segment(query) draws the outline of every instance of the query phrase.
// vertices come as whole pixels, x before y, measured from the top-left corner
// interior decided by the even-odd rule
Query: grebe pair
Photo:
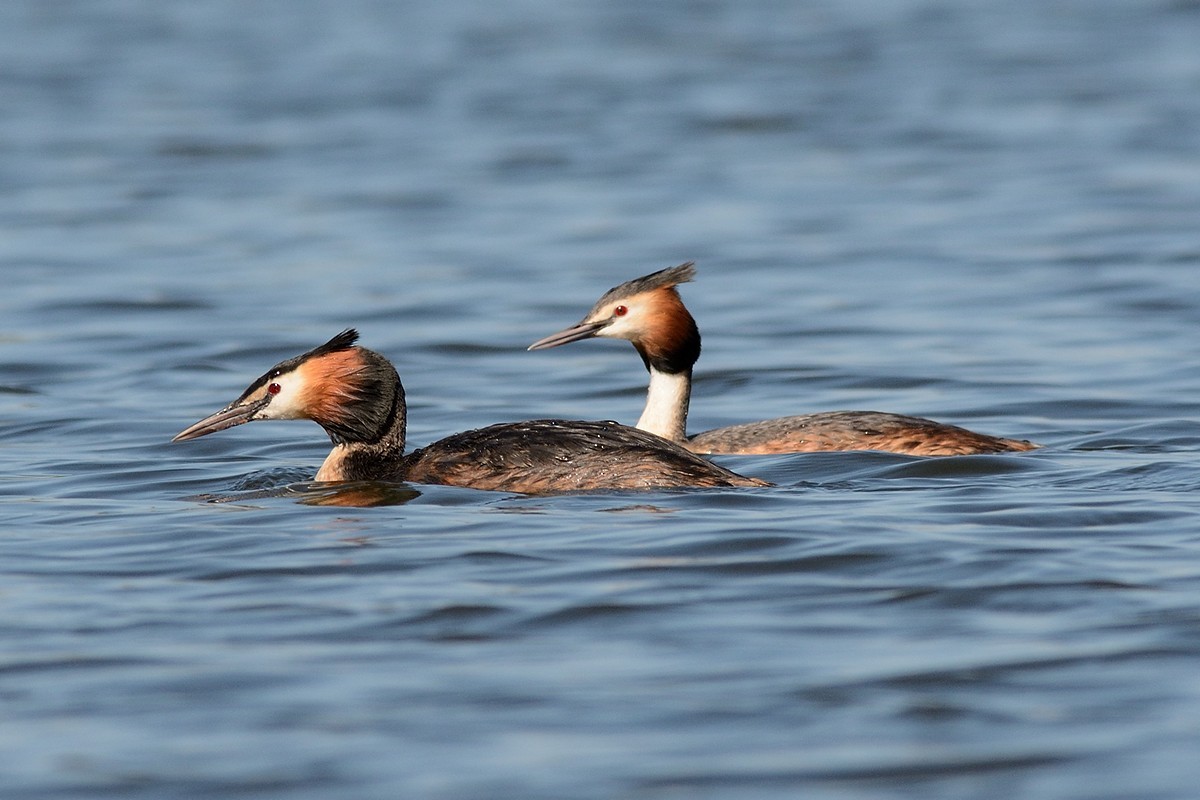
[[[717,466],[696,454],[756,454],[845,450],[879,450],[926,456],[1034,450],[1031,442],[994,437],[924,419],[877,412],[847,411],[802,415],[727,427],[687,437],[686,430],[692,371],[700,352],[700,332],[675,288],[695,275],[689,262],[624,283],[607,292],[579,324],[534,343],[529,349],[543,349],[597,336],[631,340],[651,375],[647,403],[635,429],[612,422],[541,420],[494,425],[453,435],[405,455],[406,407],[403,387],[394,366],[380,354],[355,345],[359,334],[350,328],[315,349],[280,363],[251,384],[235,402],[182,431],[172,441],[189,440],[252,421],[276,419],[309,419],[321,425],[335,445],[314,479],[318,481],[408,481],[524,493],[690,487],[741,487],[770,485]]]
[[[567,491],[700,487],[744,487],[769,485],[763,481],[738,475],[653,434],[611,422],[540,420],[497,425],[455,434],[405,455],[406,409],[404,390],[394,366],[380,354],[355,345],[359,334],[350,328],[308,352],[282,362],[253,382],[233,403],[182,431],[172,441],[186,441],[255,420],[309,419],[322,426],[335,445],[315,476],[315,481],[408,481],[533,494]]]
[[[921,418],[873,411],[841,411],[798,415],[731,426],[688,436],[686,431],[693,367],[700,355],[701,341],[696,322],[684,305],[676,287],[694,278],[694,263],[688,262],[620,284],[603,295],[580,323],[533,343],[528,350],[545,349],[597,336],[629,340],[642,358],[650,377],[646,405],[636,427],[678,443],[693,452],[705,454],[768,454],[823,451],[873,450],[924,456],[941,456],[1035,450],[1032,442],[991,436]]]

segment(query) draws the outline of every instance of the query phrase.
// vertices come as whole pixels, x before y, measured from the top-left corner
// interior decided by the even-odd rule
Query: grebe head
[[[633,343],[649,369],[673,373],[690,370],[700,354],[700,335],[693,318],[683,304],[676,288],[678,284],[691,281],[695,274],[694,262],[688,262],[620,284],[606,292],[579,323],[542,339],[529,346],[529,350],[546,349],[594,337],[625,339]]]
[[[237,400],[179,433],[172,441],[185,441],[253,421],[268,420],[309,419],[321,425],[335,442],[376,442],[390,429],[398,411],[403,415],[403,391],[394,367],[379,354],[354,345],[359,333],[349,328],[315,349],[280,363],[250,384]]]

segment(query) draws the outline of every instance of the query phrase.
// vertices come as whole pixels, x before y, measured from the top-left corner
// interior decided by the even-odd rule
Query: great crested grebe
[[[251,421],[278,419],[309,419],[322,426],[335,445],[316,475],[315,481],[408,481],[533,494],[570,491],[695,487],[741,487],[770,485],[763,481],[738,475],[654,435],[612,422],[541,420],[496,425],[455,434],[405,455],[406,407],[403,387],[394,366],[380,354],[354,345],[359,333],[349,328],[313,350],[280,363],[252,383],[233,403],[182,431],[172,441],[189,440]]]
[[[871,411],[838,411],[791,416],[730,426],[687,436],[686,425],[691,389],[692,371],[701,351],[700,333],[675,286],[693,279],[695,272],[692,261],[623,283],[604,294],[580,323],[533,343],[528,350],[544,349],[598,336],[629,340],[641,356],[650,376],[646,405],[636,427],[679,443],[697,454],[771,454],[797,452],[869,450],[928,456],[940,456],[1032,450],[1038,447],[1032,442],[995,437],[921,418]]]

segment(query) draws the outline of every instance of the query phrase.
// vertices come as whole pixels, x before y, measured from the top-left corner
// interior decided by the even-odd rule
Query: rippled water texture
[[[47,2],[0,4],[0,725],[0,785],[6,798],[965,798],[1192,799],[1200,782],[1200,499],[1197,333],[1200,317],[1200,7],[1194,2],[880,0],[756,2]],[[312,423],[254,424],[178,445],[170,436],[231,400],[262,371],[350,326],[398,365],[408,390],[413,444],[492,422],[551,416],[637,420],[646,374],[628,344],[598,341],[527,354],[528,343],[576,321],[608,286],[689,259],[700,275],[682,290],[705,335],[690,418],[694,430],[799,412],[856,408],[916,414],[1046,445],[1036,453],[926,460],[870,452],[722,459],[776,488],[532,498],[430,486],[350,487],[374,507],[341,507],[342,491],[306,485],[329,446]]]

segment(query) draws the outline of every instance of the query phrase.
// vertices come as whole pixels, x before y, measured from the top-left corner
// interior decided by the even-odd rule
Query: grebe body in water
[[[797,452],[871,450],[926,456],[943,456],[1032,450],[1038,446],[1030,442],[992,436],[922,418],[872,411],[842,411],[807,414],[735,425],[688,436],[686,431],[693,367],[700,355],[701,341],[697,325],[678,294],[677,285],[692,280],[695,266],[690,262],[623,283],[604,294],[579,324],[532,343],[529,350],[546,349],[596,336],[630,340],[642,359],[650,375],[646,407],[636,427],[677,442],[693,452],[705,454],[771,454]]]
[[[280,363],[252,383],[235,402],[182,431],[172,441],[190,440],[254,420],[310,419],[323,427],[335,446],[315,476],[316,481],[410,481],[532,494],[573,491],[695,487],[766,486],[765,482],[728,471],[658,436],[612,422],[541,420],[496,425],[453,435],[405,454],[406,410],[404,390],[394,366],[383,356],[354,344],[359,334],[348,329],[315,349]]]

